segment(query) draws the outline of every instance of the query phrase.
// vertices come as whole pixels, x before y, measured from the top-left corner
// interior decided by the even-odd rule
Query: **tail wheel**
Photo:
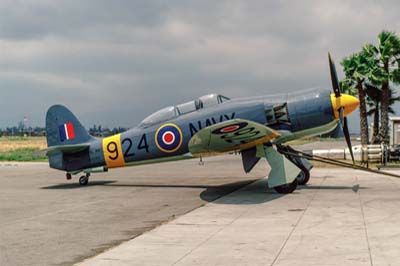
[[[85,176],[81,176],[79,179],[79,184],[83,186],[87,185],[89,180],[89,176],[87,175]]]
[[[274,190],[280,194],[287,194],[291,193],[296,190],[298,183],[297,178],[291,183],[282,185],[275,187],[274,186]]]
[[[298,178],[296,178],[299,185],[303,185],[307,184],[310,178],[310,171],[309,171],[305,168],[304,167],[300,167],[301,169],[301,171],[297,177]]]

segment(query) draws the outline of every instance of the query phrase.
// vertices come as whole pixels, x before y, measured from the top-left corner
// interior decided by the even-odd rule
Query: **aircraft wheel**
[[[88,176],[81,176],[79,179],[79,184],[83,186],[88,184],[89,178]]]
[[[297,181],[299,185],[303,185],[307,184],[310,178],[310,171],[309,171],[306,169],[301,169],[301,171],[297,177]]]
[[[280,194],[287,194],[291,193],[295,190],[296,190],[298,182],[297,183],[297,178],[291,183],[282,185],[275,187],[274,186],[274,190]]]

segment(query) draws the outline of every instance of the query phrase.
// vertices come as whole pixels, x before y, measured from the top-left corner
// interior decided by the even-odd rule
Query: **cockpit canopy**
[[[174,106],[170,106],[162,109],[150,115],[143,120],[139,125],[141,127],[145,127],[162,122],[168,120],[172,119],[178,116],[193,112],[197,110],[206,108],[214,106],[225,102],[230,100],[229,98],[222,95],[214,94],[209,94],[199,97],[198,99]]]

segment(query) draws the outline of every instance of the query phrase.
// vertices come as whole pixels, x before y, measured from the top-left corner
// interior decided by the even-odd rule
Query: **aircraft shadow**
[[[200,194],[201,199],[207,202],[213,202],[216,204],[239,205],[245,205],[258,204],[272,201],[284,196],[284,194],[278,194],[272,189],[267,188],[267,184],[265,179],[261,179],[259,180],[250,180],[240,181],[219,185],[194,185],[186,184],[182,185],[176,184],[150,184],[120,183],[116,181],[98,180],[91,181],[84,187],[80,186],[77,182],[61,184],[43,187],[41,189],[59,190],[60,189],[78,189],[88,187],[104,186],[105,187],[120,187],[143,188],[161,188],[196,189],[204,189]],[[312,185],[298,186],[297,190],[351,190],[356,193],[361,189],[368,189],[368,187],[362,187],[357,184],[353,186],[324,186]],[[230,194],[235,191],[239,191],[232,195]],[[299,191],[295,191],[293,194],[299,193]]]
[[[83,188],[83,186],[79,185],[79,183],[77,182],[73,182],[71,183],[59,184],[50,186],[42,187],[40,188],[43,189],[76,189]],[[100,181],[93,180],[95,181],[91,181],[84,187],[100,186],[105,186],[117,182],[115,181],[106,181],[98,180]]]
[[[212,202],[216,200],[248,185],[256,180],[247,180],[245,181],[240,181],[229,183],[218,185],[180,185],[158,184],[131,184],[115,183],[106,185],[112,187],[134,187],[157,188],[177,188],[188,189],[192,188],[197,189],[204,189],[200,194],[201,199],[207,202]]]
[[[232,190],[231,192],[236,191],[238,192],[231,194],[227,193],[226,196],[212,202],[216,204],[237,205],[247,205],[258,204],[267,202],[275,200],[286,195],[275,192],[273,189],[268,188],[266,179],[260,179],[255,182],[248,183],[248,185],[241,188]],[[202,199],[207,200],[204,195],[201,195]]]
[[[61,184],[43,187],[41,189],[57,190],[64,189],[76,189],[88,187],[104,186],[105,187],[120,187],[143,188],[161,188],[204,189],[200,194],[201,199],[207,202],[213,202],[219,204],[236,204],[240,205],[245,204],[257,204],[273,200],[282,197],[283,195],[277,193],[271,189],[267,189],[266,182],[263,181],[253,182],[257,180],[250,180],[240,181],[218,185],[195,185],[185,184],[181,185],[177,184],[147,184],[139,183],[141,184],[129,183],[120,183],[116,181],[100,181],[92,180],[84,187],[80,186],[77,182]],[[233,195],[228,195],[231,193],[240,189],[240,192]]]
[[[132,187],[155,188],[181,188],[186,189],[184,188],[205,189],[212,190],[214,189],[219,191],[226,192],[228,193],[246,185],[256,180],[250,180],[246,181],[242,181],[215,186],[209,185],[186,185],[188,184],[183,185],[159,184],[147,184],[139,183],[141,184],[127,183],[120,183],[116,181],[91,181],[85,186],[80,186],[78,182],[70,183],[60,184],[49,186],[43,187],[40,189],[68,189],[83,188],[93,186],[121,187]]]

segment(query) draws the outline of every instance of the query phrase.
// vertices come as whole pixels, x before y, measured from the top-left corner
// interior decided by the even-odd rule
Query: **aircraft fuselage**
[[[275,99],[267,97],[257,97],[232,100],[213,106],[175,117],[166,121],[149,125],[140,125],[123,133],[101,139],[97,138],[90,142],[90,148],[77,153],[69,154],[64,154],[62,159],[50,160],[50,165],[55,168],[74,173],[86,169],[92,170],[100,167],[105,169],[145,163],[191,158],[188,148],[188,143],[192,136],[202,129],[221,122],[238,118],[253,121],[267,126],[281,132],[282,138],[275,140],[284,142],[293,139],[289,136],[301,137],[303,131],[307,136],[321,134],[333,130],[337,125],[332,106],[330,91],[314,91],[297,97],[287,96],[287,101],[285,98]]]

